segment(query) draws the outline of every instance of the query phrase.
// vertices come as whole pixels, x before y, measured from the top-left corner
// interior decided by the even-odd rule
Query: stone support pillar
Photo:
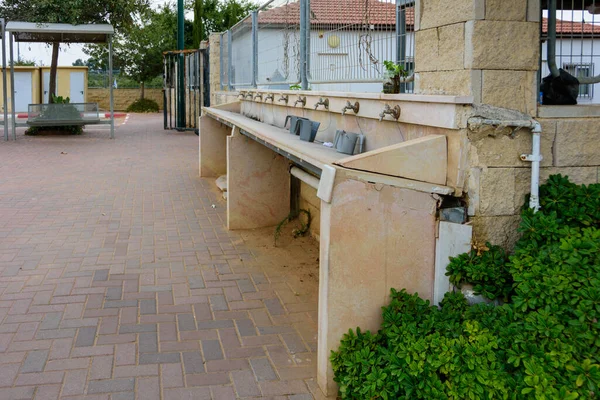
[[[539,0],[456,0],[450,5],[446,0],[422,0],[416,4],[415,39],[415,49],[416,93],[473,96],[475,104],[485,104],[517,110],[534,116],[536,111],[537,91],[536,81],[539,58]]]

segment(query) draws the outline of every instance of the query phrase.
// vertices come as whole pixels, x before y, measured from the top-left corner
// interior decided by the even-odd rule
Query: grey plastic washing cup
[[[310,142],[314,142],[320,125],[321,123],[308,120],[303,120],[299,122],[300,126],[299,131],[301,140]]]
[[[298,121],[301,120],[308,120],[307,118],[295,116],[293,115],[288,115],[285,120],[284,127],[288,124],[288,121],[290,121],[290,125],[289,130],[291,134],[299,135],[299,131],[298,129],[299,127]]]
[[[337,145],[337,151],[344,154],[353,155],[356,144],[358,138],[358,134],[354,133],[346,133],[341,136]]]

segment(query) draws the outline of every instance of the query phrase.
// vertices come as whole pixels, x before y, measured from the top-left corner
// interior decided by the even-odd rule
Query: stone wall
[[[140,89],[114,89],[113,93],[114,99],[114,109],[117,111],[125,111],[131,103],[140,98]],[[87,95],[87,101],[99,103],[99,107],[104,110],[110,110],[109,89],[93,88],[88,88]],[[163,108],[163,94],[162,89],[151,89],[145,88],[145,98],[153,100],[157,102],[161,111]]]
[[[210,91],[210,99],[211,105],[216,105],[220,104],[216,96],[217,92],[221,92],[220,83],[220,33],[214,33],[209,36],[209,61],[210,65],[209,69]]]
[[[535,81],[539,58],[539,15],[534,3],[539,6],[539,0],[455,0],[450,8],[445,0],[423,0],[418,3],[415,44],[415,92],[422,94],[440,94],[473,96],[475,102],[514,109],[534,116],[536,111],[537,88]]]
[[[474,229],[474,240],[481,242],[489,241],[511,249],[520,235],[517,231],[520,211],[530,190],[531,174],[530,163],[521,161],[518,156],[531,153],[531,133],[527,130],[520,130],[512,137],[508,131],[496,132],[488,129],[480,132],[470,132],[470,168],[467,195],[470,216]],[[538,118],[543,127],[541,150],[543,157],[541,164],[540,176],[542,184],[552,174],[568,175],[572,182],[580,184],[600,183],[600,117],[594,118]]]

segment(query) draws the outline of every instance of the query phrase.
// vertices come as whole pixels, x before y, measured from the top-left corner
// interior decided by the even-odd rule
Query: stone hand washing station
[[[318,223],[311,232],[319,241],[318,384],[326,395],[335,395],[336,389],[329,360],[330,351],[336,349],[343,334],[350,328],[377,330],[380,324],[380,308],[387,303],[390,288],[402,288],[438,303],[450,286],[444,271],[449,257],[470,249],[471,227],[463,221],[445,221],[438,211],[447,203],[455,206],[463,192],[467,159],[467,120],[473,111],[471,97],[396,94],[247,90],[239,94],[238,100],[202,110],[199,140],[199,176],[215,178],[226,175],[228,229],[239,230],[275,226],[289,214],[293,196],[303,196],[313,190]],[[303,190],[292,191],[292,179],[300,179]]]

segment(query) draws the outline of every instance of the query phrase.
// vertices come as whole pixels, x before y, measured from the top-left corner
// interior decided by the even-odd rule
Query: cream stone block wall
[[[526,21],[528,2],[523,0],[485,0],[485,19],[488,20],[511,21]]]
[[[539,57],[539,24],[530,22],[496,21],[483,20],[485,21],[467,21],[465,31],[466,44],[465,55],[465,68],[472,69],[524,70],[534,71],[538,69]]]
[[[479,242],[488,241],[511,249],[520,235],[517,231],[520,211],[530,190],[531,174],[530,164],[519,159],[520,154],[527,154],[531,152],[531,133],[527,130],[519,130],[512,138],[507,131],[497,132],[489,131],[469,132],[470,146],[469,162],[470,166],[467,192],[468,210],[474,230],[474,239]],[[600,118],[537,118],[542,123],[541,150],[543,158],[540,171],[540,183],[544,183],[550,175],[559,174],[568,176],[572,182],[579,184],[600,183]]]
[[[459,22],[463,22],[475,19],[483,19],[485,12],[485,0],[456,0],[450,3],[446,0],[422,0],[416,4],[420,6],[420,29],[425,29],[453,24]]]
[[[140,98],[140,89],[113,89],[114,105],[114,109],[117,111],[125,111],[132,103]],[[110,110],[110,101],[109,95],[110,89],[98,88],[87,88],[87,101],[90,102],[99,104],[99,108],[103,110]],[[159,106],[159,110],[163,110],[163,94],[162,89],[150,89],[146,88],[144,92],[145,94],[144,98],[154,100]]]
[[[210,67],[209,71],[210,89],[210,97],[211,105],[216,105],[220,104],[216,96],[217,92],[221,91],[220,84],[220,34],[214,33],[209,36],[209,41],[210,45],[209,50],[209,61]]]
[[[477,70],[471,70],[461,69],[461,70],[426,72],[420,72],[415,77],[415,92],[419,94],[431,95],[435,95],[439,94],[444,95],[473,96],[475,102],[481,103],[481,71]]]
[[[465,23],[456,24],[423,30],[416,32],[416,38],[417,48],[415,51],[415,72],[435,71],[460,70],[464,68],[465,32]]]
[[[504,108],[513,109],[533,116],[536,112],[537,106],[537,71],[491,70],[484,70],[482,73],[482,90],[481,99],[482,103]]]

